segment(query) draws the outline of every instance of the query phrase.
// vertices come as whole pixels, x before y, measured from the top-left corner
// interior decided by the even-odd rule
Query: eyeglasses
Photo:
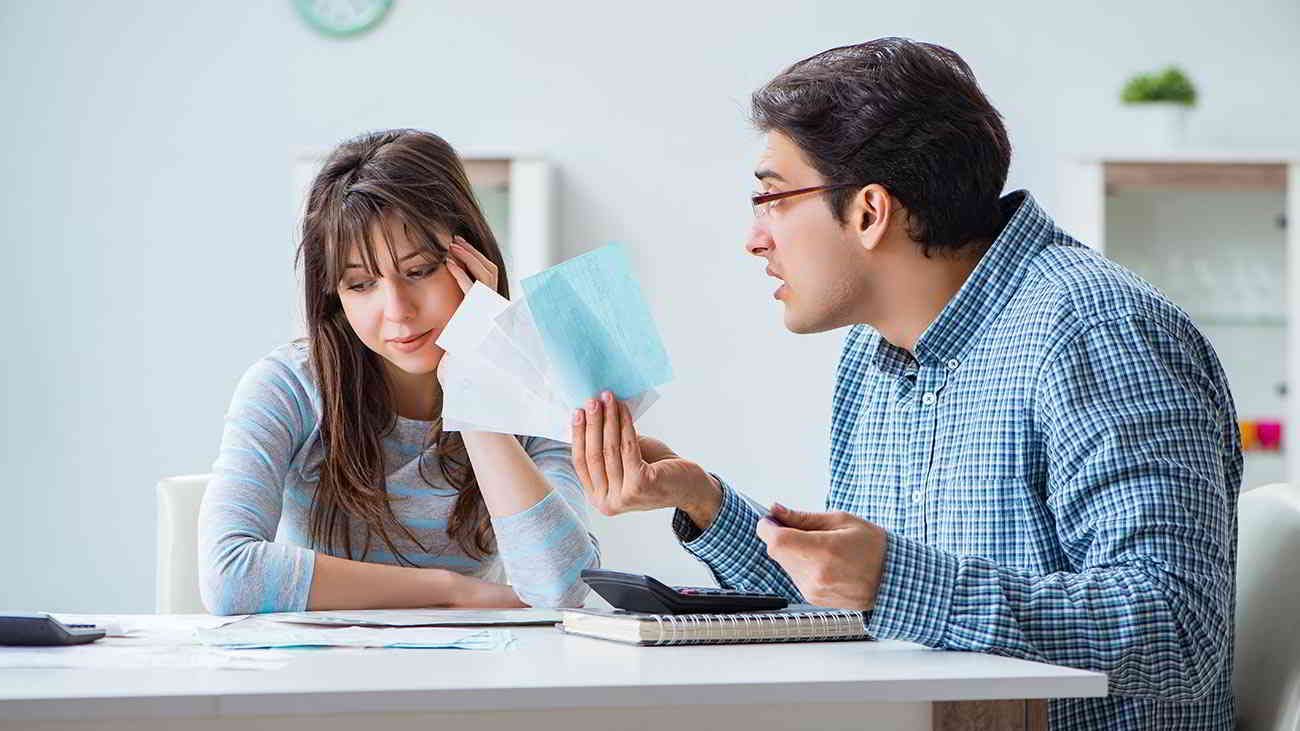
[[[855,184],[835,184],[809,187],[786,191],[760,194],[756,193],[751,193],[751,205],[755,217],[762,217],[768,213],[772,203],[779,200],[807,193],[820,192],[837,189],[853,187],[859,187]]]

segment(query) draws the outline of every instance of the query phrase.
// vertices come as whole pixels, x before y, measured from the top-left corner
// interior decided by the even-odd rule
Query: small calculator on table
[[[85,644],[103,638],[106,634],[105,630],[92,625],[76,624],[65,624],[50,615],[41,613],[0,614],[0,646],[51,646]]]
[[[725,613],[785,609],[789,602],[782,596],[736,590],[704,587],[670,587],[649,576],[599,569],[586,569],[581,572],[581,578],[589,587],[615,607],[632,612],[658,614]]]

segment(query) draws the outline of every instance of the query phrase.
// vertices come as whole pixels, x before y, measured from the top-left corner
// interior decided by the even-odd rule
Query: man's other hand
[[[766,543],[768,555],[784,568],[808,602],[821,606],[869,611],[873,607],[880,582],[889,534],[884,529],[846,512],[817,513],[792,510],[776,503],[772,509],[772,516],[784,526],[765,518],[759,521],[756,530],[758,537]]]

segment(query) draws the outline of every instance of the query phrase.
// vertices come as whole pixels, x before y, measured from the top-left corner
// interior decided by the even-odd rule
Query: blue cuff
[[[940,647],[946,634],[959,564],[957,557],[934,547],[890,532],[880,584],[867,628],[868,633],[875,638],[910,641],[931,647]]]
[[[708,528],[701,532],[684,512],[677,510],[674,519],[674,528],[683,547],[698,558],[725,573],[729,563],[733,563],[737,557],[736,542],[760,541],[755,534],[755,528],[760,516],[724,482],[718,477],[723,499],[719,511]],[[686,531],[681,530],[683,522],[695,529],[696,535],[692,536]]]

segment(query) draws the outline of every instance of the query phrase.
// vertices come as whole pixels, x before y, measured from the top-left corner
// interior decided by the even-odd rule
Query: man
[[[707,564],[723,586],[778,593],[817,604],[866,610],[871,635],[949,649],[986,652],[1101,671],[1109,676],[1110,698],[1053,700],[1049,710],[1053,729],[1218,729],[1231,727],[1236,500],[1241,474],[1240,442],[1230,390],[1212,348],[1183,312],[1145,282],[1065,235],[1024,190],[1000,198],[1011,151],[1000,116],[980,90],[968,66],[948,48],[887,37],[818,54],[788,69],[753,95],[753,116],[767,143],[756,172],[762,188],[746,250],[767,260],[790,331],[808,333],[848,326],[833,396],[829,513],[804,513],[776,506],[767,520],[730,486],[655,440],[636,436],[625,408],[605,394],[574,415],[574,462],[591,502],[606,515],[673,506],[673,527],[686,549]]]

